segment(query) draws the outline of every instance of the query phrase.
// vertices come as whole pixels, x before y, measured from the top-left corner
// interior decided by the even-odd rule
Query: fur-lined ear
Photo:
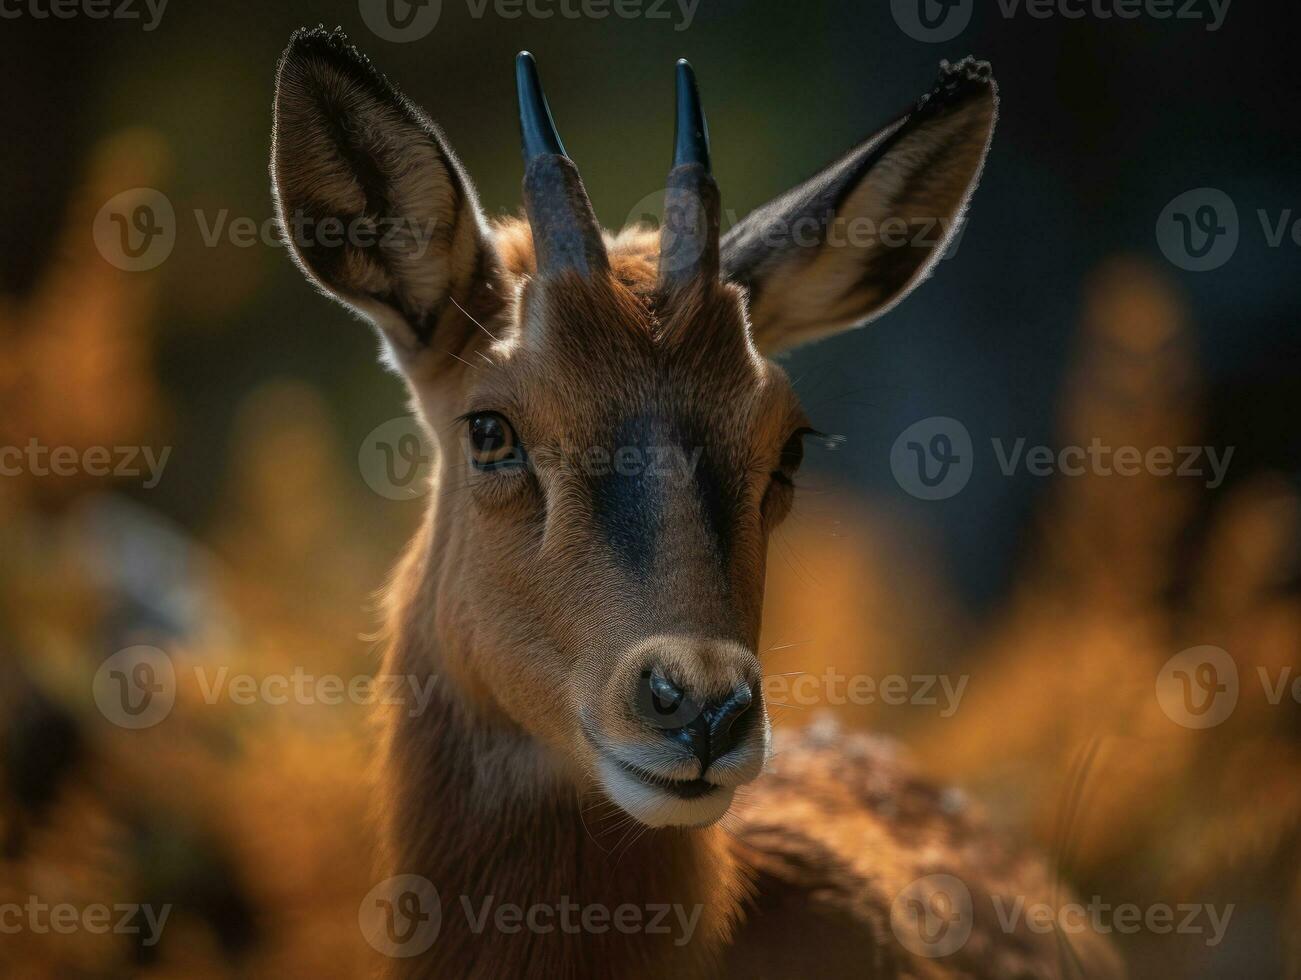
[[[922,280],[955,235],[987,154],[997,114],[997,90],[988,64],[967,59],[956,65],[943,64],[938,84],[916,107],[810,180],[748,216],[727,234],[722,243],[723,276],[748,288],[751,321],[757,346],[768,354],[867,322],[892,307]]]
[[[430,345],[455,349],[457,338],[445,334],[467,329],[457,307],[484,311],[496,265],[473,187],[438,128],[350,45],[344,33],[318,28],[296,32],[280,61],[277,76],[271,174],[282,229],[302,270],[323,290],[373,320],[403,363]]]

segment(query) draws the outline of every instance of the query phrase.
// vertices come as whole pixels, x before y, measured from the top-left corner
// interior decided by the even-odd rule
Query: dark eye
[[[476,467],[482,470],[491,470],[521,467],[524,461],[523,449],[511,424],[500,414],[493,412],[475,413],[467,418],[471,460]]]
[[[771,474],[773,480],[784,485],[793,486],[793,479],[804,458],[804,451],[803,440],[805,436],[812,433],[811,429],[803,428],[793,433],[782,448],[779,458],[778,467]]]

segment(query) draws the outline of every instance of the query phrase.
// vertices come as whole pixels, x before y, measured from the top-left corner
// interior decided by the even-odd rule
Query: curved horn
[[[525,50],[516,58],[516,76],[524,165],[523,198],[534,241],[539,275],[544,277],[568,269],[587,275],[609,268],[599,225],[576,167],[566,154],[541,87],[535,59]]]
[[[695,73],[684,58],[676,65],[676,113],[673,166],[667,179],[664,220],[661,230],[659,275],[661,286],[672,287],[697,277],[716,278],[719,273],[720,194],[711,172],[708,128],[701,105]]]

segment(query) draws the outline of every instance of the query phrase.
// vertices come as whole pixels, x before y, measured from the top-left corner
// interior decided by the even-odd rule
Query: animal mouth
[[[737,773],[720,771],[717,782],[701,778],[675,778],[628,761],[599,738],[589,720],[584,716],[580,729],[596,755],[596,772],[605,793],[613,803],[640,822],[651,827],[706,827],[722,819],[733,801],[737,786],[728,784]],[[677,759],[680,772],[686,760]],[[741,777],[736,783],[749,781]]]
[[[730,806],[736,791],[734,787],[719,784],[700,778],[678,779],[662,775],[625,761],[606,749],[598,749],[597,768],[604,791],[613,803],[642,823],[651,827],[705,827],[721,819]]]
[[[648,786],[684,800],[697,799],[724,788],[701,778],[686,780],[673,779],[656,774],[616,758],[612,757],[618,768]]]

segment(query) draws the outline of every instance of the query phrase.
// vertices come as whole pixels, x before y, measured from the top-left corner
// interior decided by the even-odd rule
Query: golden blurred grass
[[[850,494],[837,490],[805,502],[772,542],[763,651],[771,679],[836,670],[841,676],[927,673],[969,678],[958,710],[869,704],[775,706],[777,724],[802,724],[823,709],[850,725],[904,738],[926,770],[982,795],[1002,822],[1026,831],[1081,890],[1115,901],[1265,903],[1288,942],[1292,976],[1298,973],[1297,823],[1301,791],[1295,712],[1266,702],[1254,671],[1297,666],[1301,604],[1281,586],[1293,563],[1299,503],[1285,484],[1264,478],[1218,497],[1205,534],[1191,534],[1200,489],[1186,480],[1148,475],[1122,479],[1088,476],[1054,481],[1038,510],[1012,592],[995,614],[974,620],[931,567],[923,528],[902,530]],[[371,733],[361,706],[208,704],[192,672],[182,671],[176,706],[164,725],[136,733],[115,728],[96,713],[89,695],[111,610],[72,517],[82,496],[102,486],[18,478],[0,484],[1,706],[6,758],[21,750],[12,722],[42,712],[71,720],[78,745],[41,806],[9,789],[0,809],[13,849],[0,865],[0,904],[37,895],[50,902],[177,901],[167,934],[146,968],[157,976],[359,976],[372,955],[355,926],[358,904],[373,882]],[[212,563],[221,629],[205,623],[169,650],[177,663],[263,676],[296,668],[346,677],[374,671],[369,595],[391,557],[357,528],[365,506],[320,394],[296,382],[259,389],[241,407],[219,516],[196,536]],[[156,439],[166,416],[148,361],[154,306],[149,279],[116,274],[76,233],[103,187],[151,183],[166,154],[140,134],[105,148],[71,217],[67,248],[28,307],[4,310],[0,334],[17,354],[0,365],[0,439],[86,446]],[[1198,383],[1185,309],[1167,281],[1137,260],[1115,259],[1091,278],[1061,412],[1058,444],[1193,445],[1202,437]],[[1238,711],[1214,732],[1185,731],[1163,714],[1153,691],[1160,666],[1176,651],[1202,643],[1230,650],[1245,682]],[[29,977],[122,977],[140,956],[123,937],[19,933],[0,942],[0,974]],[[1201,951],[1174,937],[1142,936],[1124,942],[1137,976],[1188,970]]]

